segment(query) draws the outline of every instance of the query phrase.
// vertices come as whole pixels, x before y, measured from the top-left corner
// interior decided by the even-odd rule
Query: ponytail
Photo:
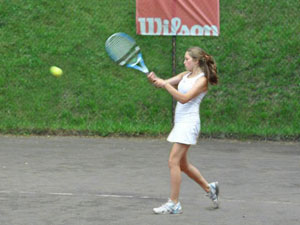
[[[207,54],[204,56],[205,60],[204,66],[203,68],[204,72],[207,77],[210,84],[213,85],[217,85],[218,83],[217,69],[216,64],[213,57],[210,55]]]
[[[187,50],[192,58],[198,60],[200,68],[201,68],[207,78],[209,83],[212,85],[217,85],[218,83],[217,67],[215,61],[213,57],[205,52],[205,51],[198,47],[192,47]]]

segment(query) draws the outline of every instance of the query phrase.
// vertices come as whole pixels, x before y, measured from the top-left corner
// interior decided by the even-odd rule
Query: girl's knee
[[[181,171],[185,173],[187,173],[189,169],[189,165],[185,163],[181,163],[180,166]]]
[[[175,167],[179,167],[180,165],[178,161],[172,158],[170,158],[168,162],[168,165],[170,169]]]

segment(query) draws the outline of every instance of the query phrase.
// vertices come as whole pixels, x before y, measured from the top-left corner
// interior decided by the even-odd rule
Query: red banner
[[[166,35],[203,36],[218,36],[220,32],[219,19],[219,0],[136,0],[136,26],[137,34],[146,35]]]

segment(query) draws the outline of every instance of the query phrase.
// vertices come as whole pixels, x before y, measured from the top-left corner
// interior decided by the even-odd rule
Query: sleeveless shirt
[[[188,102],[184,104],[177,102],[175,112],[175,123],[200,123],[200,104],[207,92],[202,92],[197,96],[192,99]],[[191,78],[187,77],[191,74],[189,73],[185,75],[184,75],[182,79],[179,83],[178,86],[178,90],[179,92],[184,94],[188,92],[193,86],[198,79],[199,78],[205,75],[203,74],[205,73],[201,73],[194,77]]]

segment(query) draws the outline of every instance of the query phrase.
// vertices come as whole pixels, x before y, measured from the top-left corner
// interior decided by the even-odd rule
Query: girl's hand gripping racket
[[[124,66],[138,70],[146,74],[150,73],[149,72],[149,71],[143,60],[142,55],[140,51],[140,47],[136,44],[135,40],[128,35],[124,33],[116,33],[112,35],[106,40],[105,47],[107,52],[111,59],[117,63],[121,66]]]

